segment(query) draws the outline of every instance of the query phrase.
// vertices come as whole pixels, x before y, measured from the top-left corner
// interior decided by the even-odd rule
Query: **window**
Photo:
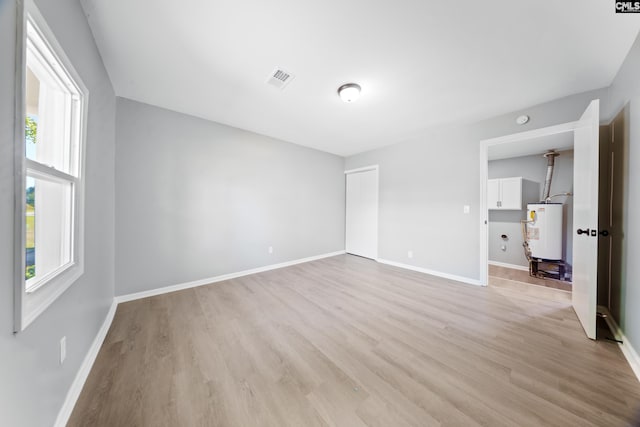
[[[16,187],[19,191],[17,207],[19,222],[17,229],[19,251],[16,283],[17,289],[16,331],[22,330],[43,311],[83,273],[83,156],[87,91],[32,2],[26,2],[23,35],[18,51],[24,60],[24,68],[19,79],[22,83],[18,99],[23,99],[22,118],[16,144],[21,164]]]

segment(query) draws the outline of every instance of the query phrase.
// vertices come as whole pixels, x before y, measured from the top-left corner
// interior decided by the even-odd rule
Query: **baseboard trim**
[[[529,272],[529,268],[525,266],[518,265],[489,260],[488,263],[490,265],[501,267],[514,269],[517,270]]]
[[[605,320],[616,340],[622,341],[619,345],[623,354],[627,360],[638,380],[640,381],[640,356],[630,343],[616,322],[607,308],[599,305],[597,310],[605,315]]]
[[[118,303],[114,299],[104,320],[82,363],[66,396],[62,407],[58,414],[54,425],[57,427],[63,427],[67,424],[89,374],[114,318]]]
[[[381,263],[401,268],[418,272],[435,276],[443,278],[477,286],[483,286],[480,280],[465,277],[423,268],[406,264],[401,263],[389,260],[378,258],[377,261]]]
[[[347,253],[343,250],[309,257],[256,268],[193,281],[135,293],[127,294],[115,297],[116,301],[120,303],[126,302],[149,297],[201,286],[249,275],[291,266],[312,261],[344,254]]]

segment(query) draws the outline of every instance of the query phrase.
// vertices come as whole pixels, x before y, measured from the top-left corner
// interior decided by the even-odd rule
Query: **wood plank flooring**
[[[568,301],[549,300],[502,287],[475,287],[344,255],[186,290],[121,304],[68,425],[73,426],[441,426],[627,426],[640,407],[640,385],[615,343],[587,340]]]
[[[560,290],[571,292],[572,288],[572,283],[570,282],[558,280],[550,278],[539,278],[530,276],[528,271],[518,270],[511,268],[493,265],[488,266],[490,281],[492,277],[497,278],[517,281],[543,287],[559,289]]]

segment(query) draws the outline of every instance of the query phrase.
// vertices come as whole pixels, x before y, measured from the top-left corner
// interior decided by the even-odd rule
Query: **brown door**
[[[598,249],[598,304],[607,308],[618,325],[620,320],[621,298],[622,290],[621,288],[623,232],[623,204],[626,136],[625,131],[625,115],[628,105],[620,112],[608,126],[600,126],[600,157],[599,226],[600,234]]]

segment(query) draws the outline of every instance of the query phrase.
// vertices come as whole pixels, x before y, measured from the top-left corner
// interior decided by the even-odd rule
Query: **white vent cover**
[[[269,76],[266,83],[280,89],[284,89],[294,77],[291,73],[277,67]]]

